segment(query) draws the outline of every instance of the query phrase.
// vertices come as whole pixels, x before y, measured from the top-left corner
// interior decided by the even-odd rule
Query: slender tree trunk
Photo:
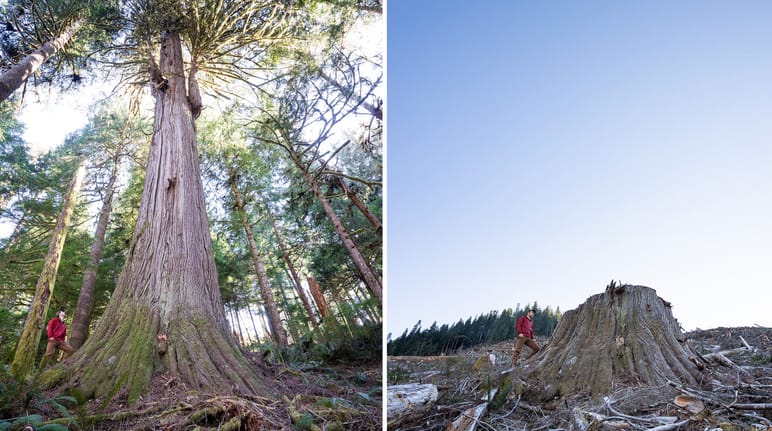
[[[334,289],[330,289],[332,295],[335,302],[337,311],[340,317],[340,321],[344,323],[348,331],[350,336],[354,336],[353,335],[352,325],[350,321],[350,316],[346,315],[343,305],[344,304],[341,298],[339,290]]]
[[[232,311],[235,315],[236,323],[238,330],[239,340],[239,344],[244,347],[245,343],[244,332],[243,332],[238,309],[232,309]]]
[[[244,201],[236,185],[233,174],[231,176],[230,187],[234,198],[237,210],[241,219],[251,252],[261,292],[268,314],[271,330],[271,334],[276,343],[282,346],[288,346],[287,335],[282,325],[278,308],[276,304],[269,280],[267,276],[264,264],[258,251],[254,237],[248,221],[248,217],[244,207]]]
[[[264,334],[266,334],[268,338],[272,339],[271,336],[272,338],[270,331],[268,327],[268,323],[266,317],[265,307],[261,304],[258,308],[258,314],[260,318],[261,324]]]
[[[69,369],[53,369],[41,379],[45,383],[57,383],[67,376],[86,394],[109,399],[119,393],[126,394],[128,404],[132,405],[147,391],[154,373],[162,371],[176,377],[190,389],[242,392],[266,396],[274,393],[257,374],[243,356],[228,326],[220,294],[206,211],[196,144],[194,119],[187,93],[180,37],[177,31],[167,30],[161,32],[160,66],[150,60],[150,71],[156,100],[153,135],[146,171],[146,178],[135,232],[124,269],[105,312],[84,344],[71,358]],[[157,342],[164,337],[169,341],[163,344]]]
[[[287,324],[287,328],[294,343],[300,338],[299,330],[296,324],[293,322],[292,317],[289,312],[290,308],[290,300],[287,296],[285,290],[281,286],[277,289],[283,301]]]
[[[368,313],[373,321],[377,322],[381,321],[382,317],[382,309],[369,302],[366,287],[357,285],[356,289],[358,293],[358,297],[362,299],[361,300],[367,307]]]
[[[37,283],[34,297],[27,316],[11,366],[12,373],[18,378],[24,378],[32,369],[41,335],[46,323],[45,319],[47,315],[57,273],[62,251],[82,180],[85,174],[85,168],[83,164],[77,169],[63,202],[61,211],[50,244],[43,269]]]
[[[349,199],[362,213],[366,217],[373,227],[375,227],[378,232],[382,231],[382,225],[380,221],[359,198],[353,191],[349,189],[342,178],[338,177],[339,184],[340,184],[344,192]]]
[[[294,288],[291,289],[292,293],[292,299],[294,302],[303,303],[303,302],[300,298],[297,293],[297,288],[294,281],[290,281]],[[303,323],[303,327],[308,328],[312,328],[317,325],[313,325],[309,326],[310,319],[305,318],[308,314],[306,309],[306,313],[302,315],[304,316],[302,323]],[[292,276],[286,268],[284,268],[285,274],[286,277],[291,280]],[[311,306],[309,302],[309,307]],[[305,303],[304,306],[305,308]]]
[[[382,306],[382,289],[380,280],[371,269],[366,260],[357,247],[323,193],[309,171],[305,168],[296,156],[294,160],[297,167],[301,169],[312,189],[324,208],[327,215],[351,256],[354,263],[358,269],[370,291],[377,299]]]
[[[253,313],[249,304],[249,302],[247,302],[247,309],[253,328],[255,335],[255,341],[260,342],[259,332],[254,319]]]
[[[63,48],[70,40],[75,33],[80,29],[84,22],[81,18],[75,21],[68,27],[56,38],[46,43],[12,67],[0,75],[0,102],[6,99],[28,79],[30,75],[37,71],[41,65],[47,61],[51,56]]]
[[[322,319],[325,319],[329,314],[329,307],[325,298],[317,282],[313,276],[308,276],[307,278],[310,290],[319,309]]]
[[[100,262],[107,228],[112,209],[112,203],[119,166],[119,161],[116,157],[105,193],[103,205],[100,212],[91,250],[89,264],[85,272],[73,320],[70,341],[70,345],[77,350],[82,346],[87,336],[93,304],[97,270]]]
[[[313,325],[318,326],[319,322],[316,318],[308,298],[303,289],[298,275],[276,225],[275,221],[270,211],[267,211],[269,219],[276,237],[278,245],[296,288],[298,294]]]

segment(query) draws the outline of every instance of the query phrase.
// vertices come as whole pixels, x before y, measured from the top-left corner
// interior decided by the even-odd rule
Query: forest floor
[[[87,401],[76,409],[76,414],[56,421],[74,430],[162,430],[166,431],[179,430],[330,430],[375,430],[382,428],[382,370],[381,361],[354,365],[331,365],[316,363],[288,365],[267,364],[254,357],[253,362],[280,396],[274,399],[248,396],[236,396],[188,390],[166,375],[157,375],[153,380],[150,391],[132,406],[126,406],[125,399],[119,396],[106,406],[101,405],[103,400],[97,399]],[[57,412],[51,411],[49,417],[55,417]]]
[[[486,412],[473,427],[468,419],[465,425],[450,425],[463,414],[470,415],[471,409],[486,404],[487,389],[499,387],[507,374],[516,379],[515,387],[527,387],[529,383],[522,378],[523,372],[530,364],[523,360],[529,350],[526,346],[518,366],[513,368],[511,362],[514,341],[474,347],[451,356],[419,357],[388,357],[387,362],[387,386],[411,383],[434,384],[438,391],[437,400],[427,409],[414,408],[414,413],[399,421],[389,416],[389,430],[499,430],[697,430],[734,431],[745,430],[772,431],[772,328],[740,327],[693,331],[686,334],[688,343],[702,356],[717,352],[727,352],[722,355],[709,355],[711,366],[704,371],[705,378],[702,387],[686,387],[676,383],[655,387],[645,386],[628,381],[615,382],[612,391],[604,397],[591,397],[585,393],[541,403],[528,401],[512,390],[497,410]],[[540,346],[544,346],[549,339],[536,339]]]

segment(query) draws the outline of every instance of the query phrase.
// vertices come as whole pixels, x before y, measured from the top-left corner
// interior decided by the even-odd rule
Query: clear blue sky
[[[388,7],[387,188],[387,330],[395,337],[421,319],[423,328],[535,301],[544,306],[573,309],[614,280],[653,287],[661,297],[673,303],[673,313],[685,329],[772,324],[772,171],[772,2],[647,1],[522,1],[390,0]]]

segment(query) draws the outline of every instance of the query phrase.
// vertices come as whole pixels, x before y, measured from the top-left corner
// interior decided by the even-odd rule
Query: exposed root
[[[206,430],[210,429],[223,431],[244,429],[251,430],[260,430],[267,429],[278,430],[285,429],[284,426],[272,420],[265,412],[274,410],[274,406],[260,404],[252,400],[236,397],[221,396],[204,400],[193,407],[194,411],[189,415],[183,424],[183,428],[189,425],[197,425],[196,429]]]

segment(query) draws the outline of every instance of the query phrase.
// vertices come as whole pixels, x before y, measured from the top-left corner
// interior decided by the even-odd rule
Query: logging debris
[[[529,360],[513,368],[510,362],[514,341],[479,346],[448,356],[416,357],[388,357],[386,384],[395,385],[412,383],[436,385],[438,392],[437,400],[419,416],[393,424],[389,416],[389,430],[413,431],[422,430],[454,431],[493,430],[557,430],[710,431],[772,431],[772,328],[744,327],[692,331],[686,334],[686,341],[700,356],[706,365],[702,382],[687,385],[673,381],[657,386],[646,386],[635,380],[615,381],[611,391],[599,398],[582,393],[538,403],[525,397],[529,384],[524,372],[534,365]],[[493,390],[501,388],[508,379],[511,388],[503,402],[494,410],[488,402],[479,402]],[[541,345],[545,345],[549,339],[536,340]]]

